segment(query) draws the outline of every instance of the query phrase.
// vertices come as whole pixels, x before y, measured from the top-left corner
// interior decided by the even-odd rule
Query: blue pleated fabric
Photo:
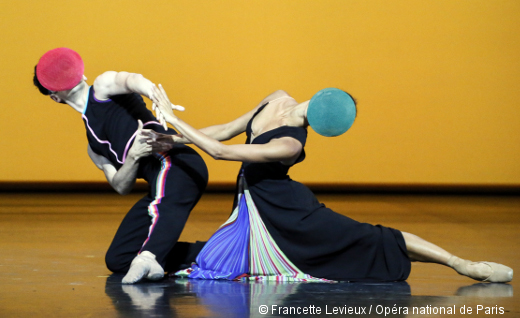
[[[246,182],[241,175],[237,202],[237,206],[230,217],[214,234],[208,241],[197,257],[191,268],[177,272],[177,276],[201,279],[254,280],[283,281],[331,281],[324,279],[316,278],[302,272],[285,256],[269,233],[264,224],[248,190]]]
[[[250,228],[246,202],[245,197],[241,195],[237,208],[225,224],[220,227],[206,244],[197,257],[196,262],[192,267],[192,271],[189,276],[190,278],[213,279],[234,279],[238,276],[247,273],[249,268],[249,242]]]

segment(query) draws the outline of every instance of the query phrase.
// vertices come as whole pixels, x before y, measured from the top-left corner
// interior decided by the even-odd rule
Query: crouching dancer
[[[126,273],[122,283],[134,283],[144,278],[152,280],[162,279],[165,271],[177,270],[181,264],[190,264],[204,245],[200,241],[194,244],[177,242],[191,211],[201,196],[207,184],[208,176],[206,165],[197,152],[185,145],[148,145],[143,134],[143,127],[172,135],[177,133],[172,129],[165,130],[148,109],[141,95],[151,99],[153,95],[153,83],[139,74],[109,71],[97,77],[92,86],[87,85],[82,58],[78,53],[68,48],[57,48],[44,53],[35,68],[34,83],[44,95],[49,95],[54,102],[67,104],[82,115],[88,139],[88,154],[97,167],[102,170],[111,186],[120,194],[126,194],[130,192],[137,178],[142,178],[149,183],[149,193],[136,203],[125,216],[106,254],[106,265],[111,271]]]

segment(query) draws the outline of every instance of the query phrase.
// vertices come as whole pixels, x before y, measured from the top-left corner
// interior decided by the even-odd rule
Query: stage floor
[[[190,280],[168,278],[158,282],[129,285],[120,285],[121,275],[111,275],[104,265],[104,254],[124,214],[143,193],[124,196],[108,193],[0,193],[0,317],[285,317],[341,317],[351,309],[352,316],[403,317],[471,316],[490,317],[520,317],[520,296],[514,296],[514,289],[520,292],[520,277],[509,284],[492,284],[480,283],[459,275],[447,267],[413,262],[411,274],[407,282],[377,284],[355,283],[252,283]],[[505,264],[516,270],[520,267],[520,196],[353,195],[318,195],[328,207],[359,221],[380,224],[416,234],[463,258],[492,261]],[[192,213],[181,237],[183,241],[206,240],[230,214],[233,194],[206,194]]]

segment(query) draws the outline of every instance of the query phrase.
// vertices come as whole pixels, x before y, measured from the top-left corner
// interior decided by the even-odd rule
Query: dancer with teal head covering
[[[507,266],[490,262],[473,262],[461,259],[439,247],[414,235],[384,226],[362,223],[334,212],[319,201],[306,186],[291,179],[288,174],[290,167],[304,160],[308,125],[323,136],[338,136],[349,130],[356,117],[356,103],[350,95],[335,88],[321,90],[309,101],[299,103],[284,91],[278,91],[268,96],[251,111],[229,123],[196,130],[173,113],[171,104],[163,88],[159,87],[154,90],[155,109],[159,120],[162,124],[171,123],[181,135],[171,136],[150,133],[148,137],[150,142],[192,143],[216,159],[242,162],[235,201],[235,208],[230,218],[207,243],[197,258],[197,265],[185,272],[191,277],[215,279],[294,280],[328,281],[333,280],[362,281],[399,281],[406,280],[410,272],[412,261],[437,263],[451,267],[461,274],[479,280],[494,282],[507,282],[512,279],[513,270]],[[246,144],[222,144],[220,140],[227,140],[244,132],[247,136]],[[245,259],[241,255],[248,258],[247,269],[243,268],[220,266],[226,263],[233,266],[233,259]]]

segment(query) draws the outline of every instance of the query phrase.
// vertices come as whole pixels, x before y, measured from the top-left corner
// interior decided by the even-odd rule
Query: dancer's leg
[[[168,255],[179,238],[191,211],[200,198],[207,184],[207,169],[202,159],[193,149],[186,147],[176,148],[167,153],[156,154],[161,159],[154,164],[155,170],[148,179],[153,200],[148,207],[152,225],[149,228],[148,236],[140,251],[148,251],[155,255],[158,263],[164,266]]]
[[[401,232],[404,237],[409,256],[411,261],[427,262],[436,263],[448,266],[448,261],[453,255],[438,246],[423,239],[413,234],[405,232]]]
[[[127,214],[121,224],[114,238],[106,255],[106,264],[109,269],[114,272],[127,272],[127,275],[123,278],[123,283],[132,283],[144,277],[154,280],[161,279],[164,275],[164,270],[157,262],[154,255],[147,251],[137,255],[142,246],[142,242],[146,239],[150,222],[150,218],[147,212],[147,208],[152,199],[148,196],[146,196],[137,202]]]
[[[147,194],[133,206],[124,218],[120,225],[106,254],[106,262],[108,269],[114,272],[118,272],[127,273],[132,261],[137,255],[148,235],[150,224],[150,217],[147,208],[153,199]]]
[[[410,233],[402,232],[407,248],[409,257],[411,261],[428,262],[441,264],[452,268],[462,275],[467,276],[476,280],[494,282],[508,282],[512,280],[513,274],[513,270],[506,266],[500,264],[489,262],[473,262],[459,258],[436,245]]]
[[[144,170],[150,185],[150,203],[147,208],[151,223],[148,227],[148,232],[139,253],[132,262],[127,274],[123,279],[123,283],[135,283],[145,277],[152,280],[157,280],[162,278],[164,274],[164,267],[168,256],[178,240],[191,211],[201,196],[207,182],[207,169],[201,157],[192,149],[184,146],[173,149],[167,153],[156,154],[159,160],[151,162]]]

